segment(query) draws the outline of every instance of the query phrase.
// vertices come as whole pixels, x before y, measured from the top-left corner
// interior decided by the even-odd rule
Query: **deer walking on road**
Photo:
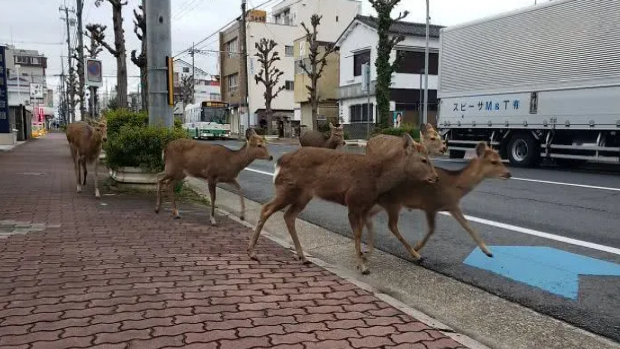
[[[107,124],[105,118],[98,120],[94,120],[89,123],[81,121],[69,124],[66,130],[66,136],[70,146],[71,155],[73,160],[77,184],[76,193],[81,193],[83,185],[86,185],[87,169],[87,164],[94,163],[94,175],[95,197],[100,198],[100,193],[98,183],[98,165],[103,143],[107,141]]]
[[[256,159],[273,160],[267,149],[266,141],[252,130],[247,133],[246,143],[238,150],[232,150],[222,145],[204,143],[188,139],[179,139],[171,142],[163,149],[163,156],[165,164],[165,170],[157,175],[158,180],[157,187],[155,213],[159,212],[161,205],[161,193],[163,186],[167,187],[169,197],[171,201],[173,217],[180,218],[179,212],[176,206],[174,188],[176,184],[188,176],[206,180],[208,184],[211,202],[210,221],[212,225],[216,225],[215,214],[216,186],[219,182],[232,184],[237,189],[241,206],[241,219],[245,219],[245,207],[242,189],[236,179],[239,173]]]
[[[346,144],[344,140],[344,133],[342,125],[336,127],[330,121],[329,125],[330,129],[330,137],[326,138],[324,134],[317,130],[312,130],[305,133],[300,137],[300,145],[303,147],[314,147],[323,148],[336,149],[340,148]]]
[[[463,169],[456,171],[435,167],[440,180],[433,184],[427,184],[411,181],[405,181],[380,197],[377,205],[370,210],[366,223],[368,234],[368,242],[369,254],[373,252],[374,240],[374,230],[372,219],[380,211],[385,210],[388,215],[388,226],[391,232],[396,235],[407,249],[411,251],[411,247],[406,241],[401,239],[398,227],[399,214],[402,208],[419,209],[425,211],[428,228],[426,235],[412,248],[417,254],[424,247],[435,230],[436,214],[441,211],[448,211],[470,235],[480,248],[487,256],[492,257],[491,252],[480,237],[471,226],[463,214],[459,201],[485,179],[492,178],[509,179],[511,174],[501,161],[499,153],[488,147],[484,141],[476,146],[476,158],[472,159]],[[396,137],[381,143],[368,144],[367,151],[368,155],[378,156],[398,147],[398,141]]]
[[[262,207],[260,218],[248,247],[248,254],[251,258],[256,259],[255,247],[265,222],[274,213],[288,206],[283,216],[296,249],[297,257],[306,263],[307,261],[298,238],[295,226],[296,217],[302,212],[310,201],[315,197],[347,206],[349,222],[354,235],[358,269],[364,274],[369,273],[361,249],[361,235],[366,216],[381,195],[406,180],[416,180],[434,183],[437,179],[437,175],[423,147],[414,141],[408,134],[399,139],[398,150],[391,152],[389,156],[376,157],[363,154],[346,153],[324,148],[302,147],[281,157],[276,163],[274,177],[276,196]]]

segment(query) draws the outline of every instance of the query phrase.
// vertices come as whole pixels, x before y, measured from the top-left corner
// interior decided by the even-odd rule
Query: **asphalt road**
[[[510,267],[520,269],[512,274],[521,274],[525,282],[517,276],[510,277],[465,264],[465,260],[476,248],[476,244],[451,216],[438,215],[436,232],[422,251],[424,267],[479,287],[491,293],[620,342],[620,276],[605,276],[604,268],[592,267],[590,272],[582,270],[578,279],[578,295],[573,298],[546,291],[532,284],[532,280],[550,284],[557,289],[565,289],[566,281],[563,276],[569,277],[573,270],[592,264],[590,260],[575,260],[556,253],[564,251],[613,263],[607,266],[607,274],[620,271],[620,174],[610,171],[603,173],[590,170],[568,171],[550,168],[528,169],[511,168],[513,179],[508,181],[487,180],[462,200],[463,210],[491,250],[498,246],[550,247],[561,251],[545,254],[558,260],[559,268],[549,269],[548,262],[521,256],[527,263]],[[274,162],[256,161],[240,174],[239,179],[247,198],[262,203],[269,201],[274,193],[271,175]],[[345,208],[315,198],[300,216],[305,220],[345,236],[351,236]],[[375,220],[377,248],[411,261],[407,252],[387,228],[386,216],[382,213]],[[422,237],[426,229],[425,217],[418,211],[402,211],[399,226],[406,239],[413,244]],[[461,168],[466,160],[447,160],[434,160],[435,166],[453,169]],[[271,144],[269,149],[275,159],[297,146]],[[226,145],[234,149],[241,144],[235,141],[226,141]],[[363,148],[350,147],[347,151],[363,152]],[[497,249],[495,261],[506,256],[497,256],[505,250]],[[553,285],[555,279],[559,280],[557,285]]]

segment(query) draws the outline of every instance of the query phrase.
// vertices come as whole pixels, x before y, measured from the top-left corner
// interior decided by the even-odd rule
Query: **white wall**
[[[378,39],[377,32],[372,28],[359,22],[348,35],[340,44],[340,86],[358,84],[362,82],[362,76],[354,77],[353,66],[354,59],[353,56],[355,52],[365,49],[371,49],[371,80],[376,80],[376,69],[374,63],[377,57],[377,49]],[[393,75],[392,82],[394,88],[420,89],[420,74],[402,74],[398,73]],[[404,41],[397,46],[404,49],[410,48],[423,49],[425,45],[425,39],[417,37],[406,37]],[[433,75],[429,75],[429,89],[437,89],[438,83],[438,77]],[[440,48],[438,39],[429,39],[429,48],[438,50]],[[394,50],[391,55],[391,60],[395,59],[396,52]]]
[[[285,56],[285,45],[292,46],[294,39],[294,27],[269,23],[249,22],[247,31],[248,69],[248,91],[250,111],[253,115],[259,109],[265,109],[265,104],[264,95],[265,89],[262,83],[257,84],[253,77],[260,72],[261,67],[256,56],[257,51],[254,45],[259,42],[261,38],[274,39],[278,44],[274,50],[278,52],[280,57],[280,61],[276,62],[275,66],[285,73],[280,77],[279,86],[283,86],[287,80],[294,81],[294,56]],[[293,110],[295,106],[294,99],[294,91],[283,90],[279,94],[272,102],[272,109],[276,109]]]
[[[342,31],[346,28],[356,15],[361,14],[362,2],[358,0],[285,0],[273,7],[269,20],[273,22],[273,15],[286,7],[290,7],[290,11],[293,23],[296,27],[293,34],[295,40],[305,35],[305,32],[301,26],[302,21],[310,28],[310,17],[314,14],[322,15],[321,25],[318,28],[318,40],[332,42],[336,40]]]

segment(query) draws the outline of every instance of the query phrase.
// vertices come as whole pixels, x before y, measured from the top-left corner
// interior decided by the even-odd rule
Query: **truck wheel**
[[[511,165],[518,167],[533,167],[539,163],[540,153],[539,147],[534,138],[530,134],[522,133],[523,134],[518,134],[512,137],[508,145],[507,154]]]
[[[465,154],[465,151],[461,150],[449,150],[449,158],[452,159],[463,159]]]

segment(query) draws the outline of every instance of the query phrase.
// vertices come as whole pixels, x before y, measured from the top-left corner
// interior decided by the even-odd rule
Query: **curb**
[[[385,302],[404,313],[413,317],[419,321],[435,329],[444,335],[458,342],[471,349],[491,349],[491,348],[466,335],[458,333],[451,327],[418,310],[413,308],[393,297],[380,291],[368,283],[358,280],[352,273],[336,265],[324,261],[318,258],[312,256],[310,252],[305,252],[306,257],[314,264],[323,268],[369,292],[379,299]],[[295,247],[288,242],[273,235],[268,230],[263,229],[261,236],[265,237],[293,253]],[[236,215],[222,208],[216,207],[216,210],[222,215],[250,229],[256,229],[253,225],[246,221],[242,220]],[[200,196],[205,196],[189,184],[188,182],[188,187]],[[218,190],[222,190],[232,193],[222,188],[218,186]],[[313,225],[311,222],[305,222],[308,224]]]

